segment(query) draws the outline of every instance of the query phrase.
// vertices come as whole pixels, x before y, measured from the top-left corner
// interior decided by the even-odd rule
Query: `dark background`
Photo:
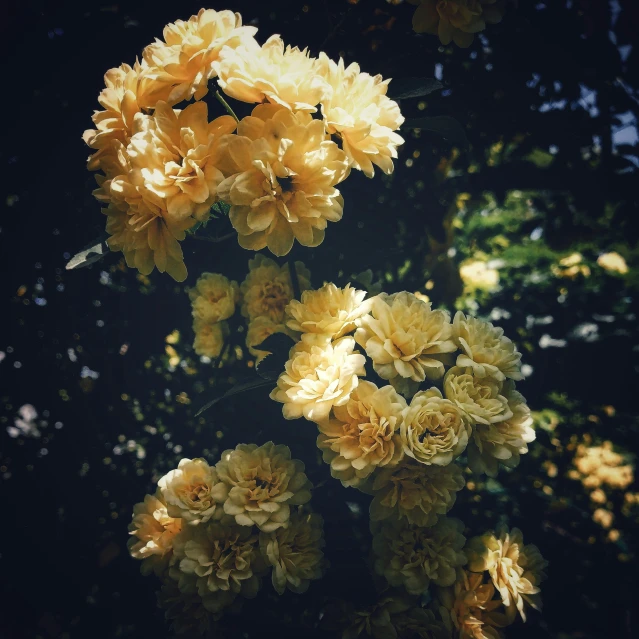
[[[509,335],[534,345],[524,355],[535,371],[522,389],[533,409],[552,408],[563,420],[561,433],[540,432],[532,454],[479,504],[462,499],[454,512],[478,532],[504,514],[551,560],[549,578],[542,587],[545,613],[506,631],[508,637],[633,637],[637,631],[636,520],[627,519],[620,544],[610,544],[591,518],[589,499],[563,474],[570,464],[570,437],[588,432],[613,441],[631,454],[636,451],[636,280],[607,278],[533,284],[524,277],[541,263],[578,249],[595,260],[597,251],[624,245],[630,265],[636,253],[638,56],[633,40],[639,26],[636,3],[584,1],[522,2],[467,50],[440,47],[436,37],[415,35],[410,28],[413,6],[376,0],[274,1],[206,5],[240,11],[245,22],[257,25],[259,41],[279,32],[286,42],[359,62],[364,70],[387,77],[434,76],[441,64],[445,91],[428,97],[423,113],[415,100],[401,105],[406,116],[452,115],[465,127],[471,149],[455,159],[441,138],[407,134],[394,177],[352,175],[344,188],[345,220],[329,226],[324,244],[313,252],[296,247],[292,256],[305,261],[318,285],[325,279],[339,281],[367,268],[386,280],[385,290],[424,290],[424,282],[433,280],[432,300],[452,306],[461,289],[455,263],[476,250],[490,251],[494,229],[470,223],[453,239],[449,213],[458,193],[470,193],[467,220],[481,209],[485,190],[502,203],[512,189],[529,192],[534,215],[514,214],[498,229],[520,248],[520,262],[512,261],[500,292],[479,307],[508,309],[511,315],[501,322]],[[150,581],[125,551],[131,508],[181,456],[212,456],[242,441],[283,441],[305,462],[316,485],[325,477],[307,424],[283,423],[278,406],[269,404],[256,416],[251,402],[229,402],[204,420],[192,417],[211,381],[203,365],[194,375],[167,369],[164,338],[176,328],[182,332],[181,353],[190,357],[189,306],[182,287],[155,272],[148,280],[122,268],[115,256],[87,270],[64,271],[66,260],[101,232],[104,222],[91,193],[95,182],[84,166],[88,152],[82,141],[107,69],[135,59],[166,23],[198,13],[201,3],[137,2],[72,4],[30,1],[4,4],[0,10],[4,115],[0,162],[0,241],[2,318],[0,377],[0,489],[3,503],[0,638],[125,637],[168,636]],[[263,595],[245,606],[246,616],[232,622],[229,636],[313,636],[304,619],[327,594],[367,604],[374,595],[366,567],[365,518],[345,502],[366,507],[368,497],[329,484],[317,490],[312,503],[327,519],[327,553],[335,568],[304,597]],[[231,242],[213,245],[188,239],[183,245],[191,285],[202,270],[217,270],[242,281],[249,255]],[[537,347],[547,327],[526,321],[527,316],[554,315],[553,338],[563,339],[577,323],[612,314],[615,322],[600,321],[599,341],[569,341],[564,350]],[[40,436],[10,436],[7,430],[22,405],[34,405]],[[542,463],[551,457],[562,469],[554,483],[539,476]],[[543,229],[544,252],[527,242],[535,228]],[[528,159],[538,148],[552,155],[550,165]],[[601,407],[614,405],[616,415],[608,420]],[[495,144],[509,149],[495,162]],[[557,305],[564,286],[570,302]],[[177,399],[185,391],[193,404]]]

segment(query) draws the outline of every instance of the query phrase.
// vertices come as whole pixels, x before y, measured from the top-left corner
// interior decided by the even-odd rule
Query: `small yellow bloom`
[[[625,258],[615,251],[606,253],[600,255],[597,260],[598,265],[607,271],[614,272],[621,274],[625,274],[628,272],[628,268]]]
[[[191,300],[193,317],[212,324],[230,318],[234,313],[236,304],[239,300],[239,288],[237,282],[231,281],[223,275],[215,273],[203,273],[198,279],[194,288],[189,291],[189,296]]]

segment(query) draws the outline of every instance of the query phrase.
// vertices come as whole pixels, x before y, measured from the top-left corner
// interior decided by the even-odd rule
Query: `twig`
[[[299,299],[301,295],[300,290],[300,286],[295,264],[294,260],[289,257],[288,263],[293,291],[293,299]]]
[[[217,243],[222,242],[236,235],[236,231],[232,231],[224,235],[216,237],[212,237],[193,235],[189,235],[194,239],[211,243]]]
[[[224,107],[227,112],[234,118],[237,123],[239,123],[239,119],[231,107],[222,96],[219,91],[215,91],[215,96],[218,100]]]

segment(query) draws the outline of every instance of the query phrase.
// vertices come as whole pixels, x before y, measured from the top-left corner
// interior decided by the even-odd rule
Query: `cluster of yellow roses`
[[[123,252],[128,265],[147,275],[156,267],[181,282],[187,275],[180,243],[188,230],[209,219],[211,207],[220,200],[230,205],[229,217],[242,247],[253,250],[267,248],[278,257],[289,253],[295,240],[304,246],[315,247],[323,241],[327,223],[341,219],[344,201],[337,187],[354,167],[372,178],[375,166],[390,174],[402,138],[395,132],[404,121],[397,104],[386,95],[389,81],[360,71],[359,65],[330,60],[323,52],[315,59],[307,51],[285,45],[279,36],[273,34],[261,47],[254,38],[256,28],[243,25],[239,13],[203,9],[187,21],[178,20],[164,28],[164,38],[144,48],[142,61],[109,70],[105,76],[106,87],[97,99],[104,109],[93,113],[94,128],[85,132],[84,140],[95,151],[88,161],[89,169],[98,171],[96,197],[105,207],[109,248]],[[233,114],[209,120],[207,104],[202,101],[213,78],[226,95],[242,102],[258,103],[250,115],[238,121]],[[173,106],[190,99],[196,100],[181,110]],[[217,97],[230,109],[218,91]],[[321,118],[313,117],[320,107]]]
[[[421,595],[433,584],[441,589],[450,623],[464,636],[497,638],[496,627],[513,621],[517,610],[525,617],[523,601],[537,608],[538,583],[543,577],[544,562],[534,547],[525,547],[517,530],[481,537],[486,549],[480,553],[478,540],[467,546],[462,522],[446,516],[464,482],[462,468],[456,461],[464,452],[473,471],[494,476],[500,463],[512,469],[535,437],[530,412],[513,381],[522,379],[519,352],[499,327],[458,312],[452,321],[449,314],[407,292],[366,298],[365,291],[327,283],[318,290],[304,290],[300,300],[291,300],[285,308],[285,325],[298,339],[270,397],[282,405],[285,419],[305,418],[318,426],[317,444],[335,479],[373,495],[370,510],[376,573],[385,577],[390,586],[403,588],[409,595]],[[365,379],[367,360],[379,378],[390,382],[380,387]],[[468,604],[471,589],[478,596]],[[432,387],[419,389],[427,381]],[[489,583],[481,573],[490,574]]]
[[[130,530],[129,550],[132,556],[142,560],[142,573],[154,573],[164,581],[160,598],[178,634],[205,632],[239,596],[250,598],[257,594],[261,578],[271,569],[271,583],[280,595],[288,588],[297,594],[306,591],[311,580],[321,578],[325,566],[322,518],[308,509],[312,487],[304,472],[304,463],[291,458],[289,447],[268,442],[262,446],[241,444],[234,449],[224,451],[216,466],[211,466],[203,459],[182,459],[178,467],[159,479],[156,495],[146,495],[143,502],[135,505]]]

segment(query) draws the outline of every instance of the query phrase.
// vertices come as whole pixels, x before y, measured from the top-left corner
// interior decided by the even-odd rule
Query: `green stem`
[[[239,123],[239,119],[231,107],[222,96],[219,91],[215,91],[215,95],[218,100],[223,106],[227,112],[235,119],[235,121]]]

